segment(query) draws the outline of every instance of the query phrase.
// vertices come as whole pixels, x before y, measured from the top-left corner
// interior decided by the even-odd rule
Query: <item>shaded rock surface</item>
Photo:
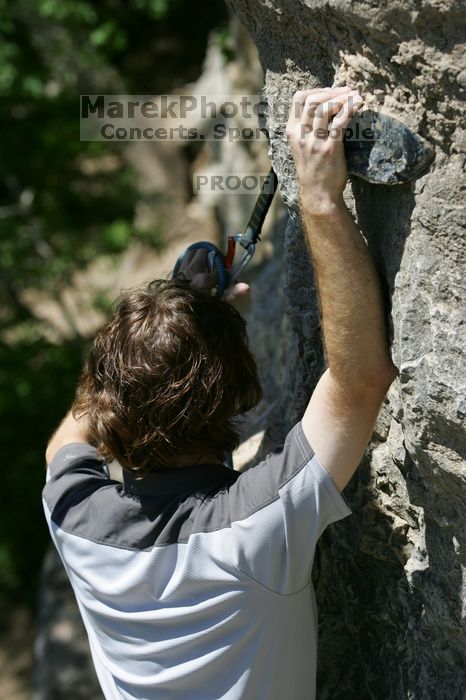
[[[352,179],[344,196],[368,244],[382,278],[386,294],[391,352],[400,374],[389,393],[364,460],[345,492],[355,514],[325,531],[317,551],[313,577],[320,611],[318,700],[460,700],[465,697],[466,656],[465,613],[465,530],[466,496],[465,473],[465,293],[464,124],[463,117],[465,20],[459,1],[382,3],[308,0],[228,0],[231,7],[250,32],[258,48],[265,77],[264,93],[267,100],[290,102],[295,89],[347,82],[361,90],[367,104],[383,102],[383,112],[403,122],[436,150],[435,161],[428,173],[413,183],[389,187]],[[266,125],[270,135],[270,154],[290,215],[284,252],[285,290],[290,335],[283,335],[280,342],[287,345],[286,366],[277,389],[280,400],[268,418],[262,451],[270,449],[301,416],[324,365],[314,280],[299,219],[295,170],[285,135],[286,110],[271,110]]]

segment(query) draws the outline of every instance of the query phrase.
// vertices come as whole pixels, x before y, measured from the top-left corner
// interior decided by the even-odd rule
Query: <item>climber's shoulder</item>
[[[326,370],[320,379],[312,395],[302,420],[303,431],[310,445],[324,467],[330,475],[338,489],[342,491],[355,472],[371,436],[383,400],[394,377],[390,375],[371,385],[363,385],[357,389],[348,390],[334,379],[330,371]]]

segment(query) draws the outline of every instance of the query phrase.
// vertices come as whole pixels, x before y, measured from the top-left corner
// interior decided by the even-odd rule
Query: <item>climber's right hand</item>
[[[347,171],[343,145],[343,137],[349,121],[364,101],[359,93],[348,86],[334,88],[322,88],[295,92],[286,129],[294,157],[299,181],[302,207],[309,213],[316,215],[328,213],[343,204],[343,192],[347,177]]]

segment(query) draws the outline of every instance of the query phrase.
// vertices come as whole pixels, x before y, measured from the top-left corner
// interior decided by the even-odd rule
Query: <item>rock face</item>
[[[393,117],[400,120],[435,148],[435,161],[429,172],[413,183],[390,187],[353,179],[344,195],[372,252],[386,290],[391,352],[400,374],[390,391],[363,462],[345,492],[355,514],[327,529],[317,551],[313,576],[320,610],[318,700],[461,700],[465,696],[466,643],[464,626],[465,572],[465,409],[464,318],[465,314],[464,159],[465,135],[461,101],[466,92],[466,69],[463,61],[465,26],[461,3],[454,0],[415,2],[411,0],[378,3],[344,0],[228,0],[257,45],[265,77],[264,93],[267,100],[289,100],[296,89],[349,82]],[[286,115],[270,111],[266,125],[270,135],[270,155],[291,215],[285,242],[284,263],[289,331],[281,337],[286,351],[286,372],[281,372],[280,403],[267,418],[264,452],[281,438],[300,416],[324,366],[314,282],[299,221],[294,166],[284,133]]]

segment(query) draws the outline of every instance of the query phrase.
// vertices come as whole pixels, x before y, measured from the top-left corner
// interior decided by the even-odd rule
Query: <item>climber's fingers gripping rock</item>
[[[340,204],[347,177],[347,172],[343,146],[343,138],[347,124],[363,102],[361,95],[349,86],[335,88],[323,88],[298,92],[294,95],[286,130],[291,146],[299,180],[302,206],[314,213],[325,212]]]

